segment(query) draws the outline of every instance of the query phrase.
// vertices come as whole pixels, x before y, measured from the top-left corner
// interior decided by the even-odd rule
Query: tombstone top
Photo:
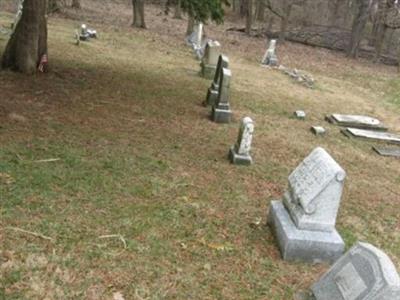
[[[276,44],[277,40],[273,39],[274,40],[270,40],[269,45],[269,50],[273,50],[274,51],[276,47]]]
[[[323,299],[352,300],[389,300],[400,299],[400,278],[393,263],[385,253],[370,244],[359,242],[335,263],[332,267],[312,288],[314,294],[318,300]]]
[[[318,147],[307,157],[303,161],[290,175],[288,179],[289,183],[289,187],[292,197],[297,200],[307,214],[311,214],[315,211],[316,206],[312,201],[334,180],[341,182],[345,180],[346,173],[329,154],[322,148]]]

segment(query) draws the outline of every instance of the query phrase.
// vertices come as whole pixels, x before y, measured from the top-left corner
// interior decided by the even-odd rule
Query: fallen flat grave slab
[[[386,131],[389,129],[383,125],[378,119],[372,117],[360,115],[351,115],[335,114],[329,115],[324,118],[329,122],[336,125],[346,127],[358,128],[363,129],[373,129],[382,131]]]
[[[389,156],[396,157],[400,157],[400,148],[388,147],[382,147],[374,146],[372,147],[374,151],[383,156]]]
[[[340,131],[348,137],[351,137],[369,139],[385,142],[392,143],[400,144],[400,135],[393,134],[385,132],[361,129],[351,128],[346,128]]]

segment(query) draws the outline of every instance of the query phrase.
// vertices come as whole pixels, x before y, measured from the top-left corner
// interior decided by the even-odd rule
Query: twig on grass
[[[118,234],[112,234],[110,235],[105,235],[99,236],[99,239],[116,238],[118,238],[123,244],[125,249],[127,248],[127,244],[126,241],[122,235]]]
[[[14,227],[4,227],[7,229],[23,233],[31,235],[47,240],[53,241],[53,238],[46,236],[42,234],[30,231],[25,230],[20,228]]]

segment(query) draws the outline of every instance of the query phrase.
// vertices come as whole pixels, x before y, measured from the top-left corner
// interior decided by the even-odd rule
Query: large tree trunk
[[[259,0],[257,1],[256,14],[256,20],[261,22],[265,22],[265,13],[266,7],[265,0]]]
[[[363,37],[364,30],[366,26],[368,20],[370,9],[371,4],[371,0],[358,0],[359,9],[357,14],[355,15],[352,28],[351,40],[348,49],[347,54],[349,57],[356,58],[358,54],[358,50],[360,45],[360,43]]]
[[[47,53],[47,39],[46,0],[25,0],[23,5],[22,16],[9,40],[1,61],[2,68],[8,68],[28,74],[35,73],[42,56]]]
[[[145,20],[144,7],[144,1],[146,0],[132,0],[133,10],[133,21],[132,26],[136,27],[145,28],[146,28]]]

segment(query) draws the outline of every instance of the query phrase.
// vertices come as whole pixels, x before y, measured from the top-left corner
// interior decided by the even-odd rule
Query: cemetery
[[[227,11],[223,24],[195,21],[191,32],[185,32],[188,20],[184,12],[182,20],[163,11],[163,5],[155,2],[146,3],[147,29],[128,26],[132,17],[132,7],[125,1],[98,2],[85,0],[81,9],[64,7],[60,12],[48,15],[48,52],[41,56],[38,73],[30,76],[6,68],[0,72],[0,299],[201,299],[400,300],[400,81],[396,67],[347,58],[343,53],[243,33],[228,29],[242,25]],[[12,5],[0,2],[0,54],[20,21],[24,0]]]

